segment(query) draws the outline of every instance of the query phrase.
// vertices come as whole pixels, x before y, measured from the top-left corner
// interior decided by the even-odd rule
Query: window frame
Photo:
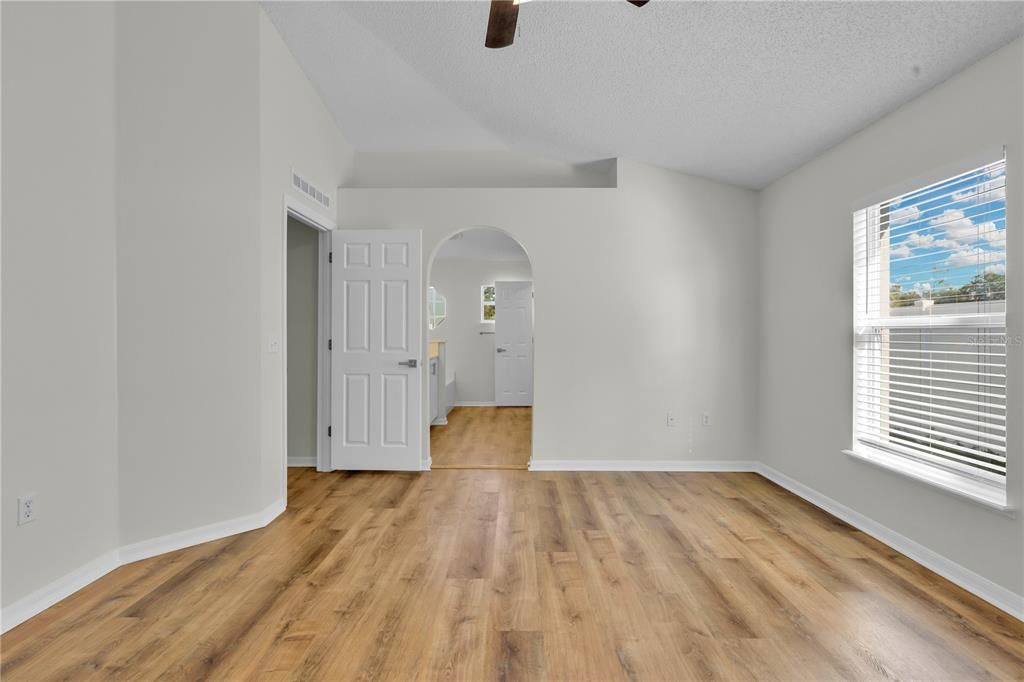
[[[495,306],[495,318],[496,316],[496,287],[494,283],[489,284],[482,284],[480,287],[479,301],[480,299],[480,322],[486,324],[494,324],[495,319],[486,319],[485,314],[485,309],[487,305]],[[485,289],[490,288],[494,289],[494,300],[489,302],[485,300]]]
[[[427,290],[427,311],[428,331],[433,331],[439,328],[447,318],[447,299],[442,293],[433,286],[429,286]],[[435,309],[439,302],[443,311],[438,317]]]
[[[881,222],[880,206],[902,196],[925,190],[931,185],[944,183],[975,168],[994,164],[1001,158],[1005,165],[1005,149],[997,157],[991,155],[987,161],[953,170],[949,167],[935,180],[903,187],[881,199],[876,198],[854,207],[852,219],[855,252],[851,270],[853,285],[851,296],[853,311],[851,437],[851,446],[843,453],[854,458],[917,480],[1000,511],[1013,511],[1008,503],[1007,484],[1010,475],[1009,456],[1014,449],[1006,442],[1007,469],[1004,475],[986,471],[896,444],[876,445],[860,440],[867,429],[860,422],[864,405],[868,403],[859,393],[859,383],[862,360],[858,353],[865,338],[881,330],[898,329],[931,329],[939,327],[967,327],[978,325],[979,336],[988,327],[1002,327],[1002,334],[1009,346],[1009,330],[1005,324],[1011,295],[1008,287],[1004,287],[1004,312],[900,317],[884,315],[872,318],[858,308],[859,296],[882,295],[891,285],[887,263],[871,264],[870,247],[866,247],[867,264],[857,264],[856,244],[861,228],[866,240],[879,239],[878,234],[871,235],[871,221]],[[874,268],[886,270],[885,280],[879,279],[879,292],[870,292],[862,278]],[[1004,229],[1009,233],[1008,212],[1008,197],[1004,197]],[[858,227],[857,217],[863,211],[865,215],[865,227]],[[1006,381],[1011,375],[1010,360],[1007,352]],[[1004,167],[1004,176],[1009,187],[1008,169]],[[1008,403],[1006,409],[1007,419],[1012,412]],[[858,286],[865,286],[865,292],[857,292]],[[883,255],[875,254],[874,258],[881,259]]]

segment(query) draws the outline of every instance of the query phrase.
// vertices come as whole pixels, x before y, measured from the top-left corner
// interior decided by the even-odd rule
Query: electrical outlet
[[[666,425],[669,429],[677,426],[677,418],[673,413],[669,412],[666,416]]]
[[[36,516],[35,493],[32,493],[18,498],[18,525],[23,525],[31,522],[35,520]]]
[[[712,426],[712,416],[710,412],[703,412],[701,420],[702,426],[708,427]]]

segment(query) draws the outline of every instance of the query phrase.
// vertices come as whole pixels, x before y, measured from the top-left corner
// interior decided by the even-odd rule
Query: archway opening
[[[429,444],[432,468],[527,469],[532,452],[534,352],[534,314],[533,271],[528,254],[516,238],[497,228],[475,227],[456,232],[436,249],[428,264],[427,321],[428,354]]]

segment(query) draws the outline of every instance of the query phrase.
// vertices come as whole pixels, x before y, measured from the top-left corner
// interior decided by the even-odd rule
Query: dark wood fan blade
[[[627,0],[631,4],[637,7],[642,7],[647,4],[650,0]]]
[[[490,11],[485,41],[485,46],[489,48],[502,48],[512,45],[515,36],[519,7],[515,0],[491,0]]]

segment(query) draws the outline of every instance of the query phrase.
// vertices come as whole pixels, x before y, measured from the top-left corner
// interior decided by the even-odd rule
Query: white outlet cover
[[[35,520],[38,513],[35,500],[35,492],[27,495],[17,498],[18,508],[18,525],[23,525],[31,522]]]

